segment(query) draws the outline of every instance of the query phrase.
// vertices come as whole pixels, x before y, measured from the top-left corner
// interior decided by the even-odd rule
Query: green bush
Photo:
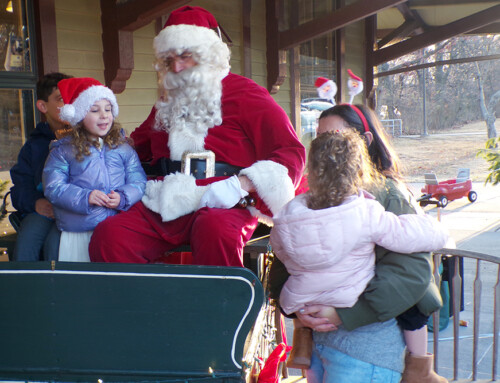
[[[498,138],[493,138],[489,139],[486,143],[486,148],[478,151],[477,156],[482,157],[491,164],[488,169],[490,172],[485,180],[485,184],[490,183],[493,185],[500,183],[500,154],[498,146],[500,142],[500,137]]]

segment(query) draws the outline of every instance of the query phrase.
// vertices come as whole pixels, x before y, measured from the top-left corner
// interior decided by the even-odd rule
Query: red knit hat
[[[209,28],[217,28],[218,24],[215,18],[211,13],[204,9],[200,7],[194,6],[184,6],[173,11],[172,11],[165,24],[163,28],[173,25],[178,25],[182,24],[193,25]]]
[[[95,102],[104,99],[108,100],[111,104],[112,108],[112,113],[115,119],[118,115],[119,110],[115,95],[111,90],[100,83],[99,81],[92,78],[70,78],[61,80],[58,84],[59,89],[65,105],[60,110],[60,116],[61,120],[66,121],[74,126],[85,118],[90,109]]]

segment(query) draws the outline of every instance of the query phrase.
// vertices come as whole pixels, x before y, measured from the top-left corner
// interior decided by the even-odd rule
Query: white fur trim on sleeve
[[[166,176],[163,181],[148,181],[146,185],[146,190],[142,200],[145,206],[151,210],[161,215],[163,222],[172,221],[184,215],[194,212],[198,207],[201,198],[207,189],[207,186],[197,186],[193,176],[180,173],[174,173]]]
[[[259,196],[269,208],[274,215],[287,203],[295,197],[295,189],[292,181],[288,174],[288,169],[284,166],[274,161],[267,160],[263,161],[258,161],[248,168],[241,170],[239,174],[248,177],[254,185]]]

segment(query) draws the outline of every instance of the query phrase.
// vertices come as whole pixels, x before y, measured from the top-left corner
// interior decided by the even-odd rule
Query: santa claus
[[[305,165],[305,152],[286,114],[265,89],[248,79],[229,72],[230,51],[214,28],[218,27],[217,21],[209,12],[199,7],[185,6],[171,13],[163,29],[154,40],[154,46],[162,96],[157,102],[146,121],[131,134],[140,159],[158,165],[165,176],[162,180],[148,181],[143,202],[135,205],[128,211],[104,221],[96,227],[90,245],[90,256],[93,261],[140,263],[152,262],[180,245],[190,243],[195,264],[243,266],[242,249],[260,221],[272,224],[272,216],[294,196],[294,190],[300,179]],[[206,151],[212,152],[215,157],[215,177],[203,178],[207,169],[205,159],[191,160],[191,175],[180,173],[182,157]],[[255,205],[243,208],[237,203],[246,195],[256,201]]]

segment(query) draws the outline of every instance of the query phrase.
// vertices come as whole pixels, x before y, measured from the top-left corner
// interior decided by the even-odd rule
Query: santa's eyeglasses
[[[184,64],[192,59],[193,59],[193,54],[189,52],[183,52],[182,54],[178,55],[170,55],[160,60],[160,61],[166,68],[170,68],[174,62],[178,62],[182,64]]]

